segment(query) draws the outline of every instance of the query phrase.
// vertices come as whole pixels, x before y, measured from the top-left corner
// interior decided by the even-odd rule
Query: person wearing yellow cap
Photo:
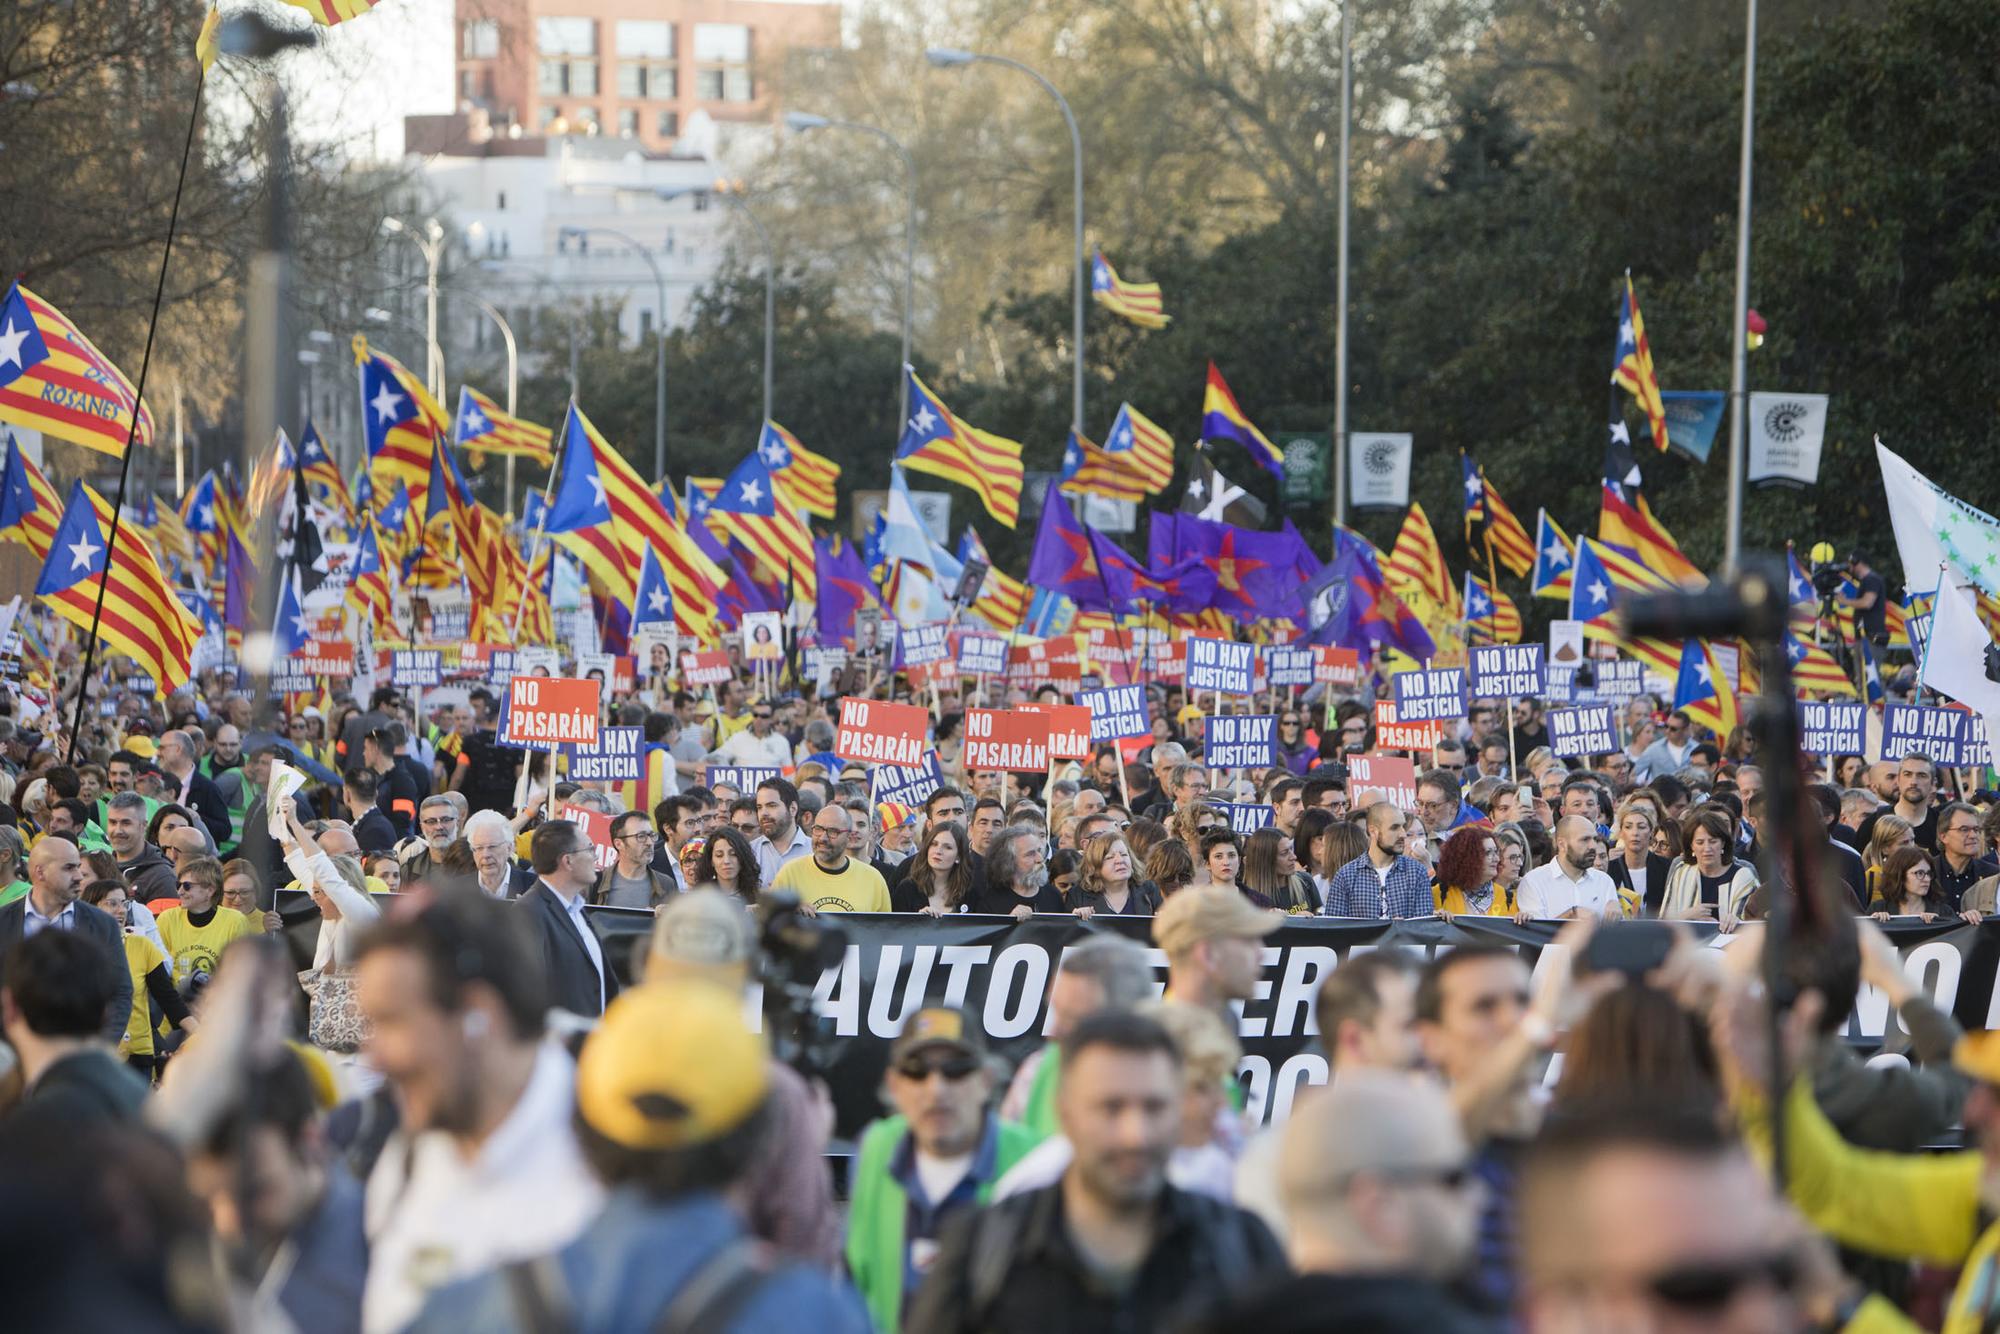
[[[719,1334],[735,1331],[810,1331],[814,1334],[861,1334],[870,1327],[855,1292],[812,1266],[773,1259],[750,1234],[726,1196],[746,1175],[765,1140],[770,1085],[767,1047],[744,1024],[741,997],[709,981],[687,978],[645,984],[619,995],[585,1044],[576,1069],[576,1134],[593,1173],[611,1193],[603,1211],[574,1241],[533,1262],[503,1266],[435,1293],[410,1330],[598,1334],[664,1329]]]

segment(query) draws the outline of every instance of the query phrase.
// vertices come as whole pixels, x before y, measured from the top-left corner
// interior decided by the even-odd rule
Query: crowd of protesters
[[[127,695],[73,747],[55,720],[0,718],[0,1014],[10,1065],[0,1089],[0,1285],[16,1328],[391,1330],[1601,1330],[1986,1329],[2000,1306],[1984,1181],[2000,1161],[2000,1047],[1930,1003],[1881,924],[1977,922],[1994,910],[2000,806],[1919,756],[1819,763],[1797,812],[1774,811],[1747,739],[1711,736],[1644,695],[1624,707],[1619,752],[1556,757],[1537,700],[1476,700],[1416,760],[1407,800],[1356,785],[1347,758],[1376,752],[1372,701],[1274,693],[1246,705],[1277,717],[1276,763],[1245,772],[1203,763],[1203,716],[1176,686],[1148,688],[1152,736],[1043,773],[966,772],[956,691],[931,698],[939,782],[917,801],[878,800],[869,767],[836,756],[833,703],[730,682],[711,693],[648,687],[606,701],[605,721],[644,729],[642,779],[584,784],[501,742],[492,690],[375,691],[270,717],[221,689],[152,706]],[[917,997],[886,1054],[880,1119],[838,1138],[826,1088],[786,1063],[750,1021],[764,919],[796,903],[798,912],[1096,921],[1051,972],[1044,1046],[1010,1067],[967,1006]],[[1287,922],[1464,916],[1563,923],[1539,966],[1515,945],[1353,952],[1320,982],[1315,1020],[1330,1079],[1266,1128],[1239,1081],[1243,1005],[1266,986],[1264,942]],[[1797,927],[1777,963],[1789,1009],[1768,1023],[1761,855],[1776,838],[1795,850]],[[1887,999],[1910,1060],[1864,1065],[1839,1031],[1864,988]],[[1641,919],[1684,924],[1643,966],[1591,943]],[[1006,707],[1068,699],[1045,685],[996,695]],[[640,931],[605,932],[606,914],[642,914]]]

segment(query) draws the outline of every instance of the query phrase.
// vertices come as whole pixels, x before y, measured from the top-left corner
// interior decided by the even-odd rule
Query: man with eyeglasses
[[[997,1181],[1036,1144],[1033,1134],[989,1110],[994,1081],[981,1034],[963,1009],[930,1007],[913,1014],[891,1048],[885,1088],[896,1113],[874,1122],[863,1131],[854,1167],[846,1254],[849,1270],[879,1330],[898,1330],[904,1304],[920,1285],[939,1249],[939,1237],[947,1222],[988,1202]]]
[[[752,705],[747,727],[732,734],[715,751],[713,761],[718,764],[744,767],[785,768],[792,764],[793,756],[792,747],[783,735],[774,730],[774,710],[768,701],[760,700]]]
[[[644,812],[632,811],[616,816],[612,823],[612,840],[617,859],[598,876],[591,901],[605,906],[640,909],[653,909],[681,890],[673,875],[652,868],[653,855],[660,841],[659,835]]]
[[[852,816],[838,803],[820,811],[812,824],[811,855],[786,862],[770,883],[775,890],[796,893],[802,906],[813,912],[890,912],[889,891],[880,874],[870,865],[848,855]]]
[[[1341,1327],[1435,1331],[1445,1334],[1489,1333],[1494,1326],[1464,1308],[1448,1288],[1472,1257],[1484,1187],[1470,1169],[1470,1154],[1457,1115],[1445,1093],[1431,1080],[1400,1071],[1343,1068],[1331,1085],[1300,1097],[1277,1135],[1276,1172],[1287,1249],[1295,1272],[1253,1285],[1189,1327],[1194,1330],[1286,1330],[1336,1311]]]
[[[1417,811],[1427,831],[1438,836],[1463,826],[1486,823],[1486,817],[1476,808],[1463,800],[1460,778],[1463,768],[1463,755],[1461,751],[1458,774],[1443,765],[1424,771],[1417,781],[1416,792]]]
[[[1691,718],[1683,710],[1675,710],[1668,715],[1662,735],[1635,760],[1633,775],[1636,781],[1643,784],[1663,775],[1675,775],[1689,763],[1696,742]]]
[[[2000,872],[2000,863],[1986,855],[1979,812],[1968,803],[1955,801],[1944,805],[1938,812],[1937,823],[1939,852],[1934,879],[1934,888],[1948,895],[1952,910],[1960,909],[1966,892],[1979,880]]]
[[[526,892],[536,881],[531,871],[514,865],[515,834],[508,819],[495,810],[475,810],[465,822],[465,837],[473,859],[476,883],[480,892],[493,899],[512,899]]]
[[[418,809],[417,821],[420,838],[413,844],[407,843],[397,852],[405,882],[413,882],[422,878],[442,862],[445,852],[458,837],[459,819],[457,806],[451,797],[438,794],[424,798]]]
[[[597,882],[594,845],[576,823],[561,819],[544,822],[534,833],[529,853],[539,882],[519,898],[520,911],[525,914],[541,961],[550,1005],[587,1018],[597,1018],[620,989],[619,981],[584,910],[586,898]]]

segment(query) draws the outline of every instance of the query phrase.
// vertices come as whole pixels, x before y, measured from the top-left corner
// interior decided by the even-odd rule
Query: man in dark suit
[[[596,882],[595,847],[579,826],[568,820],[552,820],[538,827],[530,844],[530,859],[539,881],[518,899],[520,911],[527,914],[544,963],[547,993],[551,1005],[587,1017],[598,1017],[620,986],[603,947],[583,909]]]
[[[168,797],[195,812],[217,846],[228,844],[232,833],[227,803],[214,781],[198,771],[194,743],[182,731],[168,730],[159,738],[158,763],[168,780]]]
[[[0,985],[4,985],[7,957],[18,943],[46,929],[67,930],[100,946],[114,975],[111,1003],[106,1010],[102,1035],[114,1045],[124,1037],[132,1008],[133,992],[120,929],[108,914],[77,900],[88,876],[77,846],[62,837],[46,836],[38,842],[28,858],[29,893],[0,908]]]
[[[397,840],[396,831],[377,805],[378,779],[375,773],[365,768],[356,767],[348,770],[343,781],[343,795],[357,843],[364,854],[393,851]]]

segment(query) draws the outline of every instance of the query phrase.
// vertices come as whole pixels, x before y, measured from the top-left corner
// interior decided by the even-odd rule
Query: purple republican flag
[[[836,537],[815,537],[818,592],[816,613],[819,638],[823,645],[853,644],[856,613],[874,599],[873,584],[854,544]]]

